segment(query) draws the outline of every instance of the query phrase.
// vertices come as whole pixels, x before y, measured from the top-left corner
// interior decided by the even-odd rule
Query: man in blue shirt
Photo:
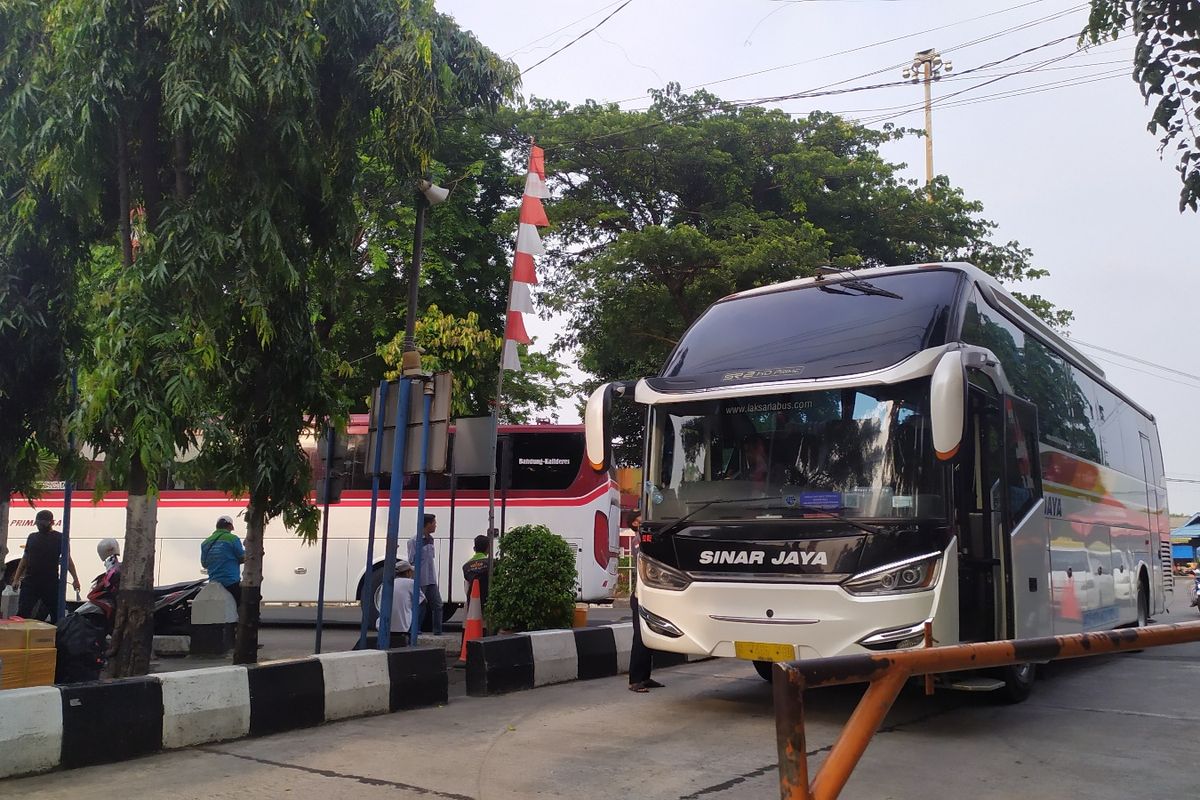
[[[220,583],[233,597],[236,603],[240,606],[241,596],[240,580],[241,576],[241,565],[245,559],[245,552],[242,542],[233,532],[234,525],[231,516],[221,516],[218,520],[214,532],[201,543],[201,562],[208,575],[210,581]]]
[[[418,549],[420,549],[420,573],[417,577],[417,582],[420,587],[425,599],[418,610],[418,620],[423,621],[427,605],[432,613],[432,632],[436,635],[443,635],[443,612],[437,577],[436,550],[433,535],[436,529],[436,516],[432,514],[424,514],[423,531],[408,541],[408,560],[415,565],[418,559]]]

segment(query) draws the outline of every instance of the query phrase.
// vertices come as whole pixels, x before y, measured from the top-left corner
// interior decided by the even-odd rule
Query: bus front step
[[[1002,689],[1005,685],[1004,681],[994,678],[979,676],[970,676],[956,679],[947,683],[947,687],[954,690],[970,692],[987,692]]]

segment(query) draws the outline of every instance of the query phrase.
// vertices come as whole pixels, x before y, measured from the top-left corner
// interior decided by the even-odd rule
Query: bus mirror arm
[[[965,432],[966,422],[966,403],[967,383],[963,351],[951,350],[943,353],[932,374],[930,405],[933,444],[937,458],[942,461],[951,461],[958,455]]]
[[[611,404],[614,397],[632,396],[633,382],[609,382],[601,385],[589,396],[584,413],[585,435],[585,449],[587,460],[595,472],[606,472],[612,464],[611,449],[612,436],[611,429]]]

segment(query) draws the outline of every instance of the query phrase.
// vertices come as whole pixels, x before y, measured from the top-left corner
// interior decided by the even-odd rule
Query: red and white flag
[[[523,314],[533,312],[531,285],[537,283],[534,257],[546,253],[537,228],[550,225],[541,201],[549,195],[545,184],[544,151],[536,146],[531,146],[529,166],[521,205],[506,323],[502,365],[504,370],[520,370],[518,344],[530,344],[531,340],[525,328]]]

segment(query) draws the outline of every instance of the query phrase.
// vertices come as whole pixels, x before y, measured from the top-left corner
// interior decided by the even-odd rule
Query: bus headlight
[[[851,594],[860,595],[883,595],[921,591],[928,589],[936,582],[941,564],[941,553],[935,552],[878,567],[856,575],[842,584],[843,588]]]
[[[691,582],[691,578],[685,573],[639,553],[637,560],[637,565],[639,581],[652,588],[679,591],[687,588]]]

